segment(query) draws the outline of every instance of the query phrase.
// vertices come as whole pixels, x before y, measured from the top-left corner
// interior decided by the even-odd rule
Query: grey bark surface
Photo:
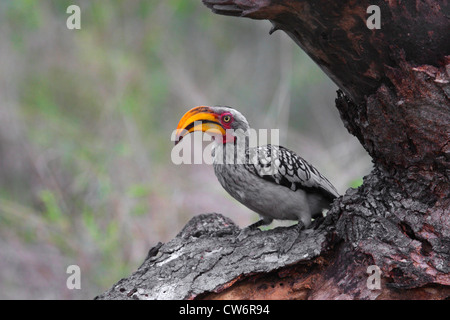
[[[274,270],[303,261],[309,261],[319,256],[329,241],[325,237],[327,228],[335,228],[330,224],[324,223],[316,230],[310,229],[303,232],[301,236],[302,245],[296,245],[289,253],[283,255],[279,253],[289,234],[289,228],[278,228],[267,231],[260,231],[239,242],[235,241],[239,228],[229,219],[220,214],[214,213],[199,215],[190,220],[182,231],[172,240],[165,244],[159,244],[150,250],[149,254],[140,268],[127,279],[122,279],[107,292],[97,297],[99,299],[192,299],[211,292],[219,292],[230,286],[241,278],[260,273],[268,273]]]

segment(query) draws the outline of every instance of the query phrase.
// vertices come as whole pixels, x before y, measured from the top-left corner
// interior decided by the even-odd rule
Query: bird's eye
[[[223,121],[223,122],[227,123],[231,121],[231,116],[229,115],[225,115],[225,117],[224,115],[222,119]]]

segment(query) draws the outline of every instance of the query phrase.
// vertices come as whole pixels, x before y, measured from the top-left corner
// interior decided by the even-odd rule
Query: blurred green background
[[[170,159],[171,134],[184,112],[197,105],[229,104],[242,111],[254,128],[280,128],[281,144],[294,150],[312,163],[333,182],[342,194],[350,186],[358,186],[371,167],[370,160],[355,138],[347,133],[334,106],[336,87],[312,61],[280,30],[269,37],[270,23],[214,15],[197,0],[70,1],[56,0],[0,0],[0,299],[91,299],[134,270],[141,264],[148,250],[159,241],[167,241],[174,237],[188,220],[198,213],[217,212],[225,214],[242,227],[256,220],[256,215],[232,199],[219,185],[209,165],[173,165]],[[81,6],[81,30],[68,30],[66,9],[71,3]],[[66,268],[73,263],[81,267],[81,290],[68,290]]]

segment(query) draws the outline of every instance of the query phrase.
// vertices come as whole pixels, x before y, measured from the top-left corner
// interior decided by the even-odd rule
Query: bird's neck
[[[212,154],[214,164],[244,164],[246,159],[246,150],[248,149],[249,141],[249,136],[245,133],[243,134],[237,135],[233,142],[229,142],[225,143],[217,142],[213,145]]]

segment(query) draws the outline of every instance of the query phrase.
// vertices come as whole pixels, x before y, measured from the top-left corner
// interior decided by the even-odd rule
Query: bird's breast
[[[306,210],[305,214],[309,214],[306,195],[302,190],[293,191],[286,187],[269,182],[257,176],[250,172],[242,165],[230,165],[214,164],[215,173],[220,183],[223,187],[230,195],[250,209],[263,216],[275,219],[290,220],[298,220],[304,213],[301,211]]]

